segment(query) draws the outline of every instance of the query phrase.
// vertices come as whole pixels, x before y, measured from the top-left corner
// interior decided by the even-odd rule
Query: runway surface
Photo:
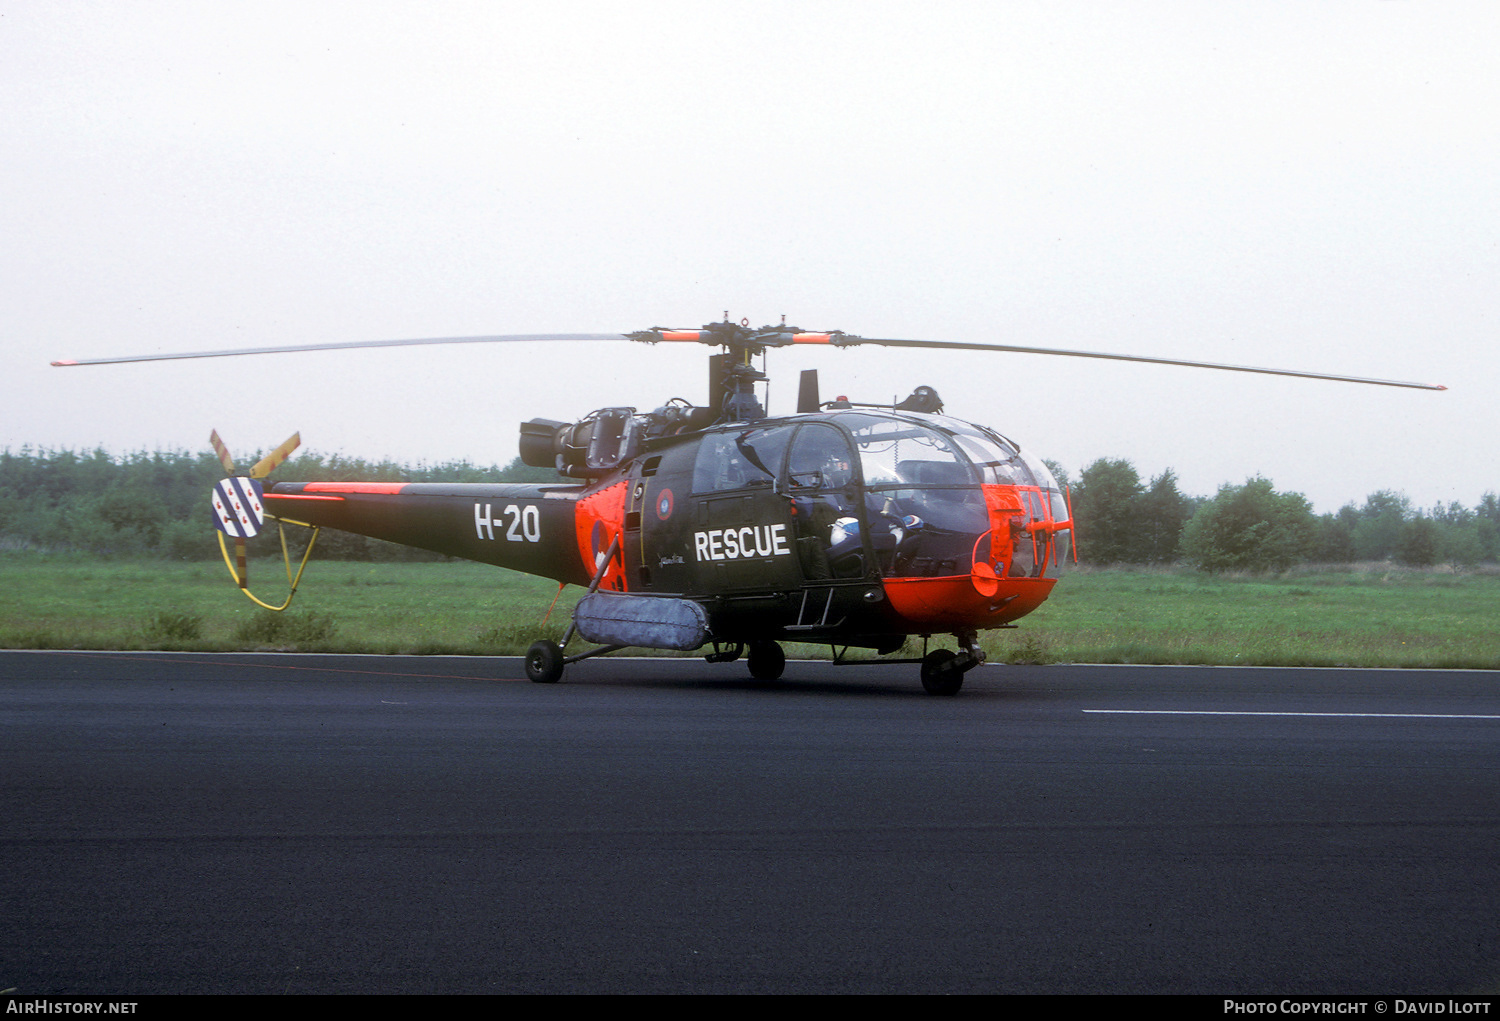
[[[751,682],[742,664],[604,659],[573,665],[560,685],[528,684],[517,659],[0,652],[0,877],[0,986],[18,994],[624,992],[809,992],[1409,994],[1500,993],[1500,677],[1493,673],[1112,667],[981,667],[955,699],[923,695],[914,668],[792,663],[781,682]]]

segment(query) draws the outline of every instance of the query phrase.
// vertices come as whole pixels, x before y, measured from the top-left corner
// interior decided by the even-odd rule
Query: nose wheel
[[[925,691],[932,695],[951,696],[957,694],[962,687],[965,672],[985,662],[985,652],[977,645],[977,635],[973,632],[960,632],[956,634],[963,651],[936,650],[926,654],[921,663],[921,681]]]
[[[773,641],[756,641],[750,643],[747,658],[747,664],[752,677],[758,680],[768,681],[778,679],[783,673],[785,665],[785,655],[779,644]]]
[[[961,689],[963,682],[963,671],[955,664],[959,656],[951,650],[933,650],[921,662],[921,681],[924,689],[928,694],[952,696]]]

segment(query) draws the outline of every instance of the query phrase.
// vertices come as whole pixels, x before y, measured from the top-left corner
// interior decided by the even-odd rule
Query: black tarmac
[[[928,993],[1487,994],[1500,993],[1500,676],[1494,673],[1121,667],[980,667],[953,699],[924,695],[914,668],[792,663],[780,682],[752,682],[742,664],[603,658],[571,666],[560,685],[528,684],[518,659],[454,658],[0,652],[0,987],[16,994],[625,992]]]

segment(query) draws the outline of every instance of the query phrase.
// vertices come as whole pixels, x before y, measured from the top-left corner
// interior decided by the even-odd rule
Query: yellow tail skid
[[[225,563],[240,590],[253,602],[266,609],[279,612],[289,607],[295,595],[301,578],[309,559],[320,528],[300,522],[278,520],[278,529],[289,586],[289,592],[284,602],[278,606],[264,601],[253,594],[248,588],[247,577],[242,558],[231,558],[224,533],[218,532],[218,540]],[[285,530],[287,523],[313,529],[295,575],[292,571]]]

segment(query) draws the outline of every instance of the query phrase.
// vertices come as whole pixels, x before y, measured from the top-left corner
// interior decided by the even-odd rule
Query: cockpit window
[[[916,484],[924,486],[972,486],[977,480],[971,467],[952,441],[937,431],[916,423],[897,419],[858,415],[844,417],[841,421],[851,427],[866,486],[875,489]]]
[[[1019,456],[1023,460],[1038,486],[1042,488],[1055,491],[1059,489],[1059,485],[1049,468],[1039,459],[1025,452],[1019,452]]]
[[[798,432],[788,458],[788,478],[792,489],[841,489],[855,481],[848,440],[836,429],[827,425],[814,423],[805,426]]]
[[[794,428],[789,426],[764,428],[752,427],[710,435],[699,446],[694,475],[694,491],[701,492],[774,485],[785,449]]]
[[[1019,450],[1005,443],[995,436],[965,427],[954,432],[954,438],[977,467],[985,483],[1028,486],[1036,483],[1029,469],[1029,463]]]
[[[932,555],[941,548],[941,561],[956,563],[969,553],[975,536],[988,528],[985,504],[973,466],[949,436],[923,424],[899,418],[844,414],[838,421],[851,429],[867,493],[867,512],[875,529],[877,520],[900,522],[907,519],[908,547],[917,545],[915,528],[923,531],[922,546]],[[907,573],[906,568],[898,567],[898,573]]]

